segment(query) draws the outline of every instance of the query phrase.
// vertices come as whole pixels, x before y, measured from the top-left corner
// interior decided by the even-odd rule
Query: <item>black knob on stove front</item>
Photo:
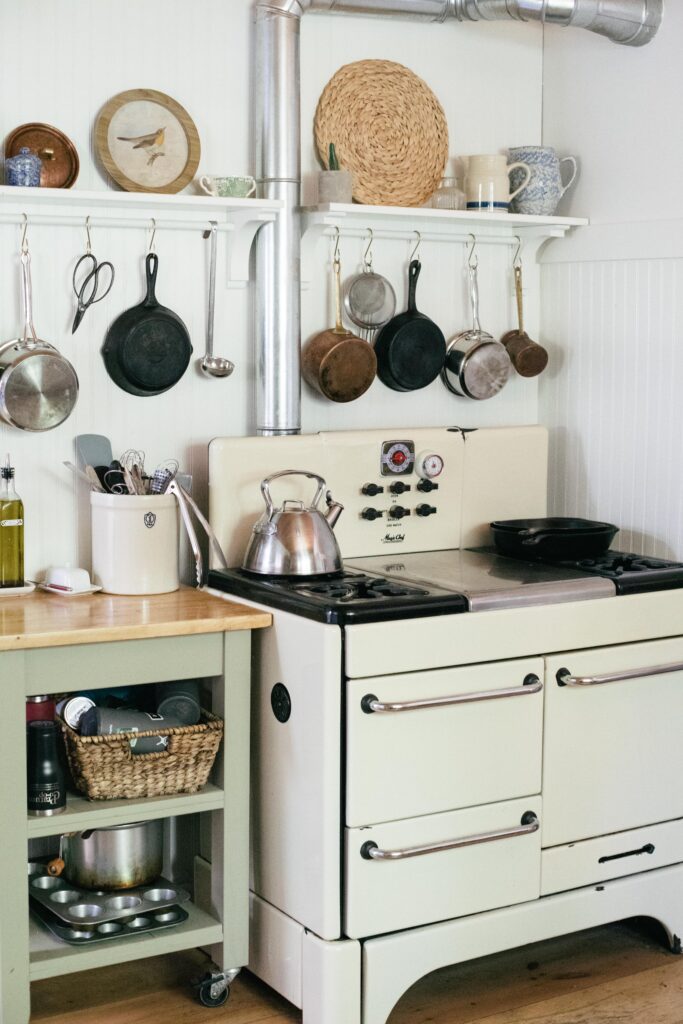
[[[389,488],[392,494],[398,495],[402,494],[411,490],[411,486],[401,481],[396,482],[391,484]]]
[[[373,521],[383,516],[383,512],[377,509],[370,507],[365,507],[361,513],[361,517],[366,520]]]
[[[376,496],[380,494],[384,493],[384,487],[373,483],[367,483],[361,488],[361,493],[368,496]]]
[[[418,490],[424,493],[428,493],[434,490],[438,490],[439,485],[431,480],[427,479],[421,479],[416,486]]]
[[[405,508],[401,506],[392,506],[390,510],[389,514],[391,518],[399,520],[411,514],[409,509]]]
[[[431,515],[436,514],[437,510],[436,507],[425,504],[421,504],[416,507],[416,514],[421,517],[427,517]]]

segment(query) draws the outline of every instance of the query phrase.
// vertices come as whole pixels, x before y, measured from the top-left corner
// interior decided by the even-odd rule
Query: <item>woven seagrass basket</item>
[[[223,732],[223,721],[207,711],[202,711],[200,723],[196,725],[98,736],[82,736],[63,722],[62,728],[70,770],[76,788],[91,800],[138,798],[197,792],[206,783],[220,745]],[[168,736],[168,747],[162,751],[136,755],[131,751],[130,741],[149,736]]]

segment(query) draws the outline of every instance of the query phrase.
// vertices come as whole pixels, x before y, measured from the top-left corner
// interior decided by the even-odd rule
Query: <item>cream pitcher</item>
[[[520,162],[508,165],[506,156],[498,154],[469,156],[468,167],[465,179],[465,188],[468,210],[487,212],[509,212],[510,202],[526,188],[532,174],[527,164]],[[523,182],[511,193],[510,178],[511,171],[521,169],[524,174]]]

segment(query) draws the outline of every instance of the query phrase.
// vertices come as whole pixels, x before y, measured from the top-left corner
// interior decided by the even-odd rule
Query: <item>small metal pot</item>
[[[491,335],[482,329],[479,319],[479,296],[476,263],[469,262],[470,290],[473,319],[473,329],[456,334],[448,343],[446,359],[442,372],[442,379],[447,388],[456,395],[476,400],[487,400],[499,393],[506,384],[512,372],[512,363],[505,347]]]
[[[163,862],[163,819],[157,819],[103,828],[88,829],[82,832],[66,833],[61,836],[59,857],[48,864],[48,873],[56,877],[62,874],[73,884],[86,889],[97,890],[129,889],[150,883],[161,874]]]

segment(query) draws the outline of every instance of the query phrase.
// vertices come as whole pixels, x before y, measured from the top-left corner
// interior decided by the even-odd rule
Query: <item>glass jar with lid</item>
[[[430,200],[429,204],[431,208],[450,210],[465,210],[467,206],[466,196],[463,190],[458,186],[458,179],[454,176],[447,176],[442,178],[437,189],[433,194]]]

